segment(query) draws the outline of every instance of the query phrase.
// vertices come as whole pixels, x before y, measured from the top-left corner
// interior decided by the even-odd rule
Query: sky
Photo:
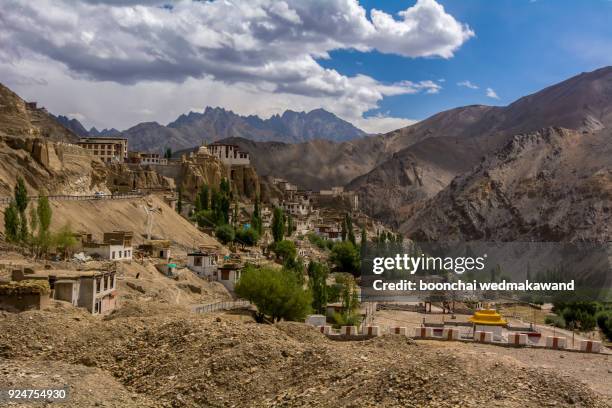
[[[517,99],[575,75],[612,64],[612,0],[571,1],[567,0],[216,0],[208,1],[102,0],[3,0],[0,10],[0,81],[28,100],[36,101],[53,113],[76,118],[87,127],[126,129],[140,122],[155,121],[165,125],[188,111],[200,112],[207,106],[220,106],[243,115],[257,114],[264,118],[288,109],[306,111],[322,107],[370,133],[391,131],[450,108],[474,104],[506,105]]]

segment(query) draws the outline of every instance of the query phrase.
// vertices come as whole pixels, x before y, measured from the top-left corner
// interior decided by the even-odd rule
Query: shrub
[[[240,244],[248,246],[252,246],[256,245],[259,239],[259,235],[255,229],[253,227],[247,228],[239,230],[236,234],[236,239]]]
[[[612,310],[603,310],[597,313],[596,318],[597,324],[604,334],[608,339],[608,340],[612,341]]]
[[[252,302],[257,308],[260,322],[265,315],[275,321],[282,319],[287,320],[303,320],[311,310],[310,305],[313,300],[309,290],[305,290],[298,283],[293,273],[284,269],[262,268],[256,268],[249,265],[244,271],[234,290],[237,295]]]
[[[288,240],[283,240],[272,244],[271,250],[280,258],[285,262],[289,260],[293,260],[297,255],[297,250],[294,243]]]
[[[349,241],[345,241],[337,243],[333,246],[330,261],[335,265],[338,270],[351,273],[358,273],[360,266],[360,258],[358,249]]]
[[[218,240],[224,245],[235,240],[235,232],[232,226],[228,224],[218,226],[215,230],[215,235]]]
[[[559,328],[565,328],[566,326],[565,321],[562,316],[553,315],[551,316],[547,316],[545,319],[545,323]]]

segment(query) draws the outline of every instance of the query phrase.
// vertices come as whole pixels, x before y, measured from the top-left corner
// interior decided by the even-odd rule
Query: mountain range
[[[229,137],[240,137],[257,141],[277,141],[296,143],[318,139],[323,139],[340,142],[366,136],[365,132],[324,109],[316,109],[309,112],[298,112],[287,110],[281,115],[276,114],[267,119],[262,119],[256,115],[242,116],[227,109],[206,107],[203,112],[191,112],[181,115],[174,121],[165,126],[155,122],[143,122],[121,132],[113,128],[100,131],[94,128],[87,130],[77,119],[60,116],[55,117],[59,122],[79,136],[116,136],[120,134],[128,138],[131,149],[146,151],[161,151],[169,147],[175,150],[188,148]]]
[[[202,113],[190,113],[165,126],[153,122],[140,124],[121,133],[130,139],[131,149],[160,150],[169,145],[175,150],[200,144],[203,133],[233,143],[249,153],[258,174],[282,177],[302,187],[315,190],[340,185],[358,193],[361,210],[394,226],[407,236],[422,240],[474,240],[612,241],[612,66],[594,71],[581,74],[501,107],[477,105],[461,107],[442,112],[415,124],[386,134],[366,137],[357,129],[353,139],[339,142],[345,136],[332,135],[332,129],[356,129],[321,109],[307,113],[290,112],[265,120],[255,117],[243,117],[219,108],[208,108]],[[34,134],[72,142],[83,129],[77,121],[62,117],[54,118],[39,109],[32,109],[4,86],[0,132]],[[331,140],[316,138],[298,143],[291,143],[266,140],[282,134],[282,139],[295,141],[324,133],[325,128]]]
[[[444,111],[418,123],[386,134],[339,143],[314,141],[299,144],[261,143],[235,138],[229,140],[252,153],[254,164],[260,174],[282,177],[309,189],[327,188],[332,185],[343,185],[359,194],[361,207],[371,215],[395,225],[404,233],[426,239],[511,239],[528,236],[543,239],[612,239],[607,228],[588,227],[588,232],[578,230],[578,225],[612,224],[612,155],[608,153],[612,140],[612,66],[588,73],[584,73],[520,99],[505,107],[474,105]],[[585,207],[583,211],[567,205],[555,211],[551,209],[562,194],[567,194],[568,202]],[[590,194],[599,199],[592,202],[581,195],[580,181],[589,181],[593,190]],[[563,217],[573,217],[574,231],[564,231]],[[501,164],[502,156],[504,177],[496,181],[491,175]],[[522,139],[531,140],[529,149],[516,149]],[[497,190],[496,202],[492,201],[489,190],[494,186]],[[541,218],[533,217],[533,211],[542,212]],[[545,190],[549,195],[536,194]]]

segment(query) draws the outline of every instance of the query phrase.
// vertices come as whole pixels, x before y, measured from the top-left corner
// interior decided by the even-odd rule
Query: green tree
[[[295,257],[293,258],[288,258],[283,264],[284,269],[293,273],[295,277],[297,282],[301,285],[303,285],[305,281],[304,276],[304,260],[300,257]]]
[[[252,228],[244,228],[236,232],[236,236],[235,240],[244,246],[255,246],[259,239],[259,235],[255,229],[251,227]]]
[[[310,305],[312,301],[310,291],[304,289],[297,281],[293,273],[284,269],[262,268],[256,268],[248,265],[244,270],[240,279],[235,288],[236,295],[250,301],[257,307],[258,321],[263,321],[263,317],[267,316],[274,321],[285,320],[303,320],[310,311]]]
[[[346,241],[347,237],[347,231],[346,218],[344,218],[341,223],[341,239],[342,241]]]
[[[50,228],[52,217],[52,210],[47,196],[41,195],[38,199],[37,207],[38,229],[35,241],[35,245],[40,253],[46,253],[51,243]]]
[[[356,273],[359,271],[360,261],[359,253],[355,246],[349,241],[345,241],[334,244],[331,253],[330,260],[336,267],[340,271],[352,273]]]
[[[77,241],[69,223],[67,223],[60,228],[53,236],[52,241],[55,246],[58,250],[62,252],[64,258],[67,258],[72,249],[77,246]]]
[[[287,216],[287,236],[291,236],[294,230],[294,225],[293,218],[290,213]]]
[[[365,227],[362,227],[361,232],[360,251],[361,255],[364,256],[366,252],[367,248],[367,233]]]
[[[52,210],[47,196],[41,195],[38,199],[37,211],[38,217],[39,227],[39,231],[41,231],[45,234],[49,232],[50,227],[52,219]]]
[[[272,224],[271,226],[274,242],[278,242],[283,240],[284,236],[285,224],[285,217],[283,211],[279,206],[274,208]]]
[[[16,185],[14,191],[14,195],[16,206],[20,214],[24,213],[27,207],[28,203],[28,197],[27,190],[25,186],[25,182],[21,176],[18,176]]]
[[[4,213],[4,222],[5,236],[7,241],[12,242],[16,242],[19,237],[19,215],[17,207],[15,201],[11,200],[10,204],[6,209]]]
[[[14,198],[15,204],[19,214],[19,224],[17,237],[17,241],[24,242],[28,239],[29,235],[28,228],[28,222],[26,216],[26,211],[28,204],[28,196],[27,191],[24,180],[21,176],[18,176],[16,184],[14,190]]]
[[[257,196],[254,205],[254,209],[251,220],[252,228],[254,228],[260,236],[262,235],[263,231],[263,224],[261,216],[260,203],[260,199],[258,194]]]
[[[282,240],[272,244],[272,251],[281,259],[285,262],[289,260],[295,259],[297,255],[297,250],[294,243],[288,240]]]
[[[166,159],[170,159],[172,156],[172,149],[169,147],[167,147],[165,152],[164,156]]]
[[[361,318],[359,311],[360,304],[359,300],[359,296],[354,278],[350,275],[341,275],[336,278],[337,283],[341,286],[340,295],[342,303],[342,309],[341,313],[334,313],[334,319],[337,325],[359,325]]]
[[[220,225],[215,229],[215,235],[218,240],[224,245],[230,242],[233,242],[235,238],[235,232],[232,226],[228,224]]]
[[[353,229],[352,220],[351,216],[347,213],[345,217],[345,221],[347,232],[347,237],[348,241],[352,243],[355,247],[356,245],[356,241]]]
[[[201,188],[199,196],[199,200],[201,208],[201,209],[205,210],[209,210],[209,206],[210,194],[208,185],[204,184]]]
[[[319,262],[311,261],[308,266],[309,285],[312,295],[312,307],[316,314],[325,314],[328,298],[328,291],[327,280],[329,272],[327,267]]]
[[[197,222],[198,226],[202,228],[207,227],[213,227],[217,224],[216,223],[212,210],[200,210],[194,214],[195,221]]]

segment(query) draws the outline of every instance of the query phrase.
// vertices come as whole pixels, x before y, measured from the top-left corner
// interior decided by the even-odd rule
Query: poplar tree
[[[7,241],[11,242],[15,242],[18,240],[19,228],[19,216],[16,204],[14,200],[11,200],[10,204],[6,209],[4,213],[4,218],[5,236]]]
[[[28,204],[28,196],[26,187],[23,179],[20,175],[17,179],[17,182],[14,191],[15,204],[19,214],[19,223],[18,240],[23,242],[27,240],[29,234],[28,231],[28,224],[25,211],[26,211]]]
[[[283,211],[280,207],[275,207],[273,214],[272,227],[272,233],[274,242],[278,242],[282,241],[284,237],[285,223],[285,219]]]

